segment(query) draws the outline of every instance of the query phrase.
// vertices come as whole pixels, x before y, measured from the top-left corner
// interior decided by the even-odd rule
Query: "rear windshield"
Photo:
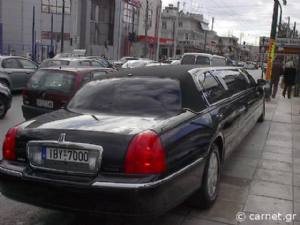
[[[86,113],[105,113],[138,115],[163,115],[178,114],[181,110],[181,90],[179,81],[171,79],[168,79],[144,77],[145,78],[117,78],[102,80],[91,82],[84,86],[75,96],[68,105],[68,109],[75,112]]]
[[[33,75],[28,83],[28,88],[34,90],[53,90],[63,92],[69,92],[73,90],[75,81],[75,77],[74,74],[62,71],[41,70],[39,70]]]
[[[67,66],[71,63],[69,61],[65,60],[49,60],[45,61],[40,64],[40,68],[54,67],[59,66]]]
[[[194,65],[195,63],[195,56],[193,55],[187,55],[183,56],[183,58],[181,62],[181,64],[186,65]]]
[[[197,56],[196,63],[198,65],[210,65],[210,61],[209,57],[203,56]]]

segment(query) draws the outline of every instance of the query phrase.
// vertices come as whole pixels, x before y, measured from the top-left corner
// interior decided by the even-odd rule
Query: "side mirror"
[[[265,86],[267,83],[267,81],[263,79],[258,79],[257,81],[257,85],[260,86]]]

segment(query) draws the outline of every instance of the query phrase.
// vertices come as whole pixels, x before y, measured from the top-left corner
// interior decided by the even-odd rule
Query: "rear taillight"
[[[16,150],[15,152],[16,146],[16,142],[17,128],[15,127],[10,129],[9,130],[6,135],[5,138],[3,145],[3,159],[6,160],[16,160]]]
[[[125,161],[125,173],[130,174],[158,174],[162,173],[166,171],[166,160],[165,151],[161,143],[159,136],[154,132],[150,131],[146,131],[134,137],[129,146],[128,149]]]

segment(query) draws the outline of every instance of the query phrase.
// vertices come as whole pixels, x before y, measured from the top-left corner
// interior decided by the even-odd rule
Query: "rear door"
[[[249,126],[253,125],[253,121],[251,121],[251,114],[249,113],[250,85],[249,80],[237,69],[229,69],[227,70],[222,70],[214,73],[219,73],[217,76],[220,81],[225,83],[228,89],[228,91],[234,100],[234,104],[233,104],[235,111],[237,122],[235,128],[236,136],[233,141],[233,148],[239,144],[244,137],[245,137],[249,130]]]
[[[76,79],[80,79],[76,77],[76,73],[64,71],[54,70],[39,70],[33,75],[28,84],[28,89],[27,87],[26,95],[24,95],[24,100],[26,100],[29,105],[41,108],[45,108],[53,110],[59,109],[66,105],[74,94],[76,90]]]
[[[8,58],[2,60],[2,71],[4,72],[10,77],[11,81],[11,89],[13,90],[17,89],[21,89],[25,87],[24,82],[25,84],[26,76],[26,75],[24,71],[20,62],[15,58]]]
[[[235,128],[238,122],[237,120],[235,104],[233,100],[230,97],[228,90],[226,90],[224,85],[209,72],[198,75],[198,79],[203,88],[203,92],[205,97],[210,105],[212,119],[217,127],[217,130],[221,131],[224,137],[225,141],[225,147],[226,151],[230,151],[234,141],[236,134]]]

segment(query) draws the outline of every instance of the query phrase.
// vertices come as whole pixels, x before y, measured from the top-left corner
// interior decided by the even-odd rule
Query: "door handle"
[[[31,74],[31,72],[26,72],[26,74]]]

